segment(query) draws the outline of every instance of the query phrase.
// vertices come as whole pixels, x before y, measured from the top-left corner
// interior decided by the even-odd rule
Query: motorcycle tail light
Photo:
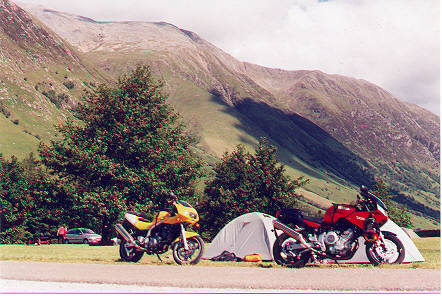
[[[280,214],[280,210],[277,210],[276,215],[277,219],[278,218]]]

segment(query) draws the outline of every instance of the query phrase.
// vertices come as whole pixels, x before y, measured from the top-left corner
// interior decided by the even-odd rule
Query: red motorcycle
[[[283,209],[279,210],[273,223],[276,240],[273,247],[273,256],[276,263],[283,266],[301,268],[311,261],[317,262],[326,258],[334,260],[348,260],[352,258],[360,246],[358,241],[361,236],[365,239],[366,254],[370,262],[374,265],[386,263],[391,264],[401,264],[405,255],[404,246],[394,233],[379,230],[381,226],[387,222],[388,218],[386,206],[380,199],[368,191],[366,187],[362,185],[361,190],[362,199],[358,194],[356,205],[334,204],[327,210],[323,219],[304,216],[300,209]]]

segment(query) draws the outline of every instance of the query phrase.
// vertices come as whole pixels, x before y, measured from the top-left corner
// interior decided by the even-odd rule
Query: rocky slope
[[[138,63],[148,63],[165,82],[171,100],[201,139],[200,147],[213,154],[220,155],[228,148],[240,143],[256,143],[256,137],[266,136],[281,147],[281,158],[294,169],[319,179],[357,185],[362,184],[372,185],[374,179],[383,178],[389,181],[396,190],[415,194],[412,199],[404,195],[400,201],[420,210],[423,215],[438,216],[439,200],[440,128],[439,117],[415,105],[402,102],[383,89],[367,81],[315,71],[289,71],[267,68],[239,61],[201,38],[196,34],[167,23],[125,22],[98,22],[88,18],[27,5],[27,10],[71,44],[92,62],[110,75],[115,77]]]
[[[0,99],[1,123],[0,127],[2,140],[1,147],[1,152],[7,155],[14,154],[22,156],[34,150],[40,139],[49,137],[54,134],[53,125],[64,120],[69,114],[66,110],[73,106],[81,95],[83,89],[90,88],[90,82],[103,81],[98,72],[84,62],[76,50],[21,8],[7,0],[0,0]]]

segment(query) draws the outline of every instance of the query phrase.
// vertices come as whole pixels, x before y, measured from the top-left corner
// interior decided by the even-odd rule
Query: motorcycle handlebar
[[[361,194],[364,198],[366,201],[380,205],[380,206],[386,210],[388,210],[387,209],[384,203],[377,197],[368,191],[367,186],[366,188],[363,184],[360,188]]]
[[[170,192],[169,195],[170,201],[171,203],[179,201],[178,200],[178,199],[174,193],[172,192]]]

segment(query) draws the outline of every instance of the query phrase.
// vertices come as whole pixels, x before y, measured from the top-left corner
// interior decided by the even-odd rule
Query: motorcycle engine
[[[147,249],[153,253],[163,253],[167,251],[168,247],[168,241],[169,231],[167,227],[161,227],[160,225],[160,227],[151,233],[151,234],[147,239],[146,237],[145,248]]]
[[[333,230],[323,233],[319,237],[319,242],[323,243],[323,245],[328,253],[341,256],[345,255],[352,249],[353,245],[353,234],[354,234],[353,230],[349,228],[350,229],[344,230]]]

